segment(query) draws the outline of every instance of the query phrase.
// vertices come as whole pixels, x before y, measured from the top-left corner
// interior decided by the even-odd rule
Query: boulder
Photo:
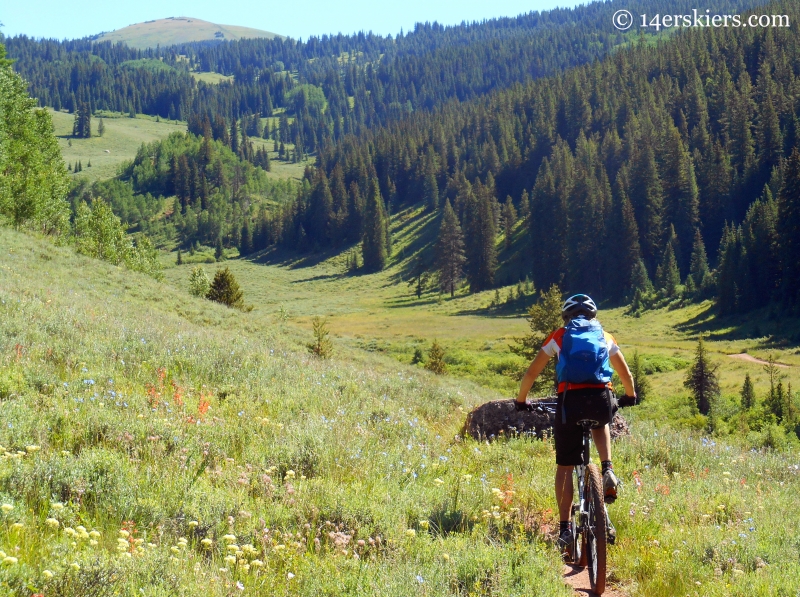
[[[498,437],[525,434],[542,438],[544,433],[552,429],[555,414],[549,412],[543,407],[545,403],[553,404],[551,400],[545,399],[532,401],[534,408],[527,411],[518,411],[514,404],[514,400],[496,400],[481,405],[473,409],[467,416],[462,433],[478,440],[492,440]],[[617,411],[614,416],[610,428],[612,438],[630,434],[627,422]]]

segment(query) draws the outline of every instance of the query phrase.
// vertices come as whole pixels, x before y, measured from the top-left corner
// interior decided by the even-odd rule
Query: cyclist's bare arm
[[[621,351],[617,351],[614,355],[610,356],[610,363],[620,378],[625,391],[628,396],[635,396],[635,390],[633,378],[629,368]]]
[[[517,398],[517,402],[524,403],[533,384],[547,364],[550,358],[541,348],[537,355],[532,362],[522,379],[519,393]]]

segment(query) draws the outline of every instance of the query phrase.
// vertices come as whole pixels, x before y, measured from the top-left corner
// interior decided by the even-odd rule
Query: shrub
[[[325,319],[315,316],[312,321],[313,332],[314,338],[314,342],[307,344],[309,351],[318,358],[325,359],[330,358],[333,353],[333,344],[329,338],[329,331],[327,327],[327,323]]]
[[[221,303],[229,307],[244,308],[243,293],[231,271],[227,267],[217,271],[206,296],[210,300]]]
[[[208,294],[211,283],[204,269],[198,265],[193,268],[189,277],[189,290],[192,295],[198,297],[204,297]]]
[[[447,367],[444,359],[445,354],[443,349],[436,339],[434,341],[428,353],[428,361],[425,367],[429,370],[438,375],[446,373]]]

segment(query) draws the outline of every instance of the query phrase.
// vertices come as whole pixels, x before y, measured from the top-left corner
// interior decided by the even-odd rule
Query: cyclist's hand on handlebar
[[[619,396],[618,403],[620,407],[626,407],[633,406],[639,404],[639,400],[638,395],[634,394],[633,396],[625,395]]]
[[[533,410],[533,406],[529,401],[521,402],[514,400],[515,408],[518,412],[528,412]]]

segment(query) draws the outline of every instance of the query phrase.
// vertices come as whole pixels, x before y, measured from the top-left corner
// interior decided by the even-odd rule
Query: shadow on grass
[[[800,323],[794,318],[776,316],[773,306],[747,313],[722,316],[718,314],[714,305],[710,303],[705,309],[690,319],[675,326],[678,331],[693,335],[705,334],[710,340],[726,341],[752,339],[759,340],[757,347],[762,349],[779,348],[789,348],[800,344]]]

